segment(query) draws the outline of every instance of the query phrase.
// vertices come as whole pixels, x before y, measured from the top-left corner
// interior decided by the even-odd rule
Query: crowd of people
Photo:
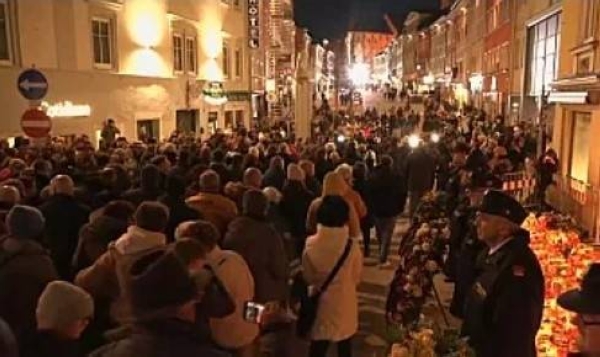
[[[373,110],[359,121],[373,130],[343,133],[349,122],[341,119],[308,141],[284,136],[278,131],[259,133],[242,129],[230,136],[220,132],[205,140],[178,133],[163,141],[130,142],[108,127],[97,150],[85,136],[68,143],[56,137],[43,146],[30,145],[26,140],[16,140],[14,147],[0,141],[0,327],[0,355],[13,357],[76,356],[110,357],[133,356],[293,356],[299,351],[287,351],[293,339],[293,313],[302,294],[322,286],[350,240],[351,250],[322,298],[310,335],[310,357],[326,356],[330,343],[337,343],[340,356],[351,356],[351,339],[358,329],[357,289],[364,257],[371,257],[371,235],[373,228],[380,247],[375,256],[381,269],[389,267],[390,246],[397,220],[406,210],[412,215],[424,195],[435,188],[447,190],[458,208],[465,181],[484,185],[501,179],[501,175],[536,162],[531,143],[535,133],[508,127],[474,112],[458,118],[436,113],[425,114],[429,121],[436,123],[437,133],[422,134],[417,144],[406,135],[415,129],[420,117],[416,113],[380,115]],[[252,321],[247,313],[248,301],[266,306],[259,321]],[[545,157],[537,168],[555,171],[557,163]],[[300,274],[292,269],[294,259],[300,262]]]

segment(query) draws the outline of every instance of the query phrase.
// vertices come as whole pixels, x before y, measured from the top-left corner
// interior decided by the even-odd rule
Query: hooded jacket
[[[358,197],[363,207],[366,207],[357,193],[353,191],[356,195],[349,196],[348,193],[349,187],[339,173],[331,173],[326,176],[324,183],[322,196],[312,201],[308,211],[306,225],[308,234],[315,234],[317,231],[317,212],[323,197],[330,195],[335,195],[343,197],[346,202],[349,206],[349,213],[350,215],[348,223],[349,231],[351,238],[359,237],[361,233],[359,216],[357,212],[354,200]],[[365,213],[366,215],[366,208],[364,208]]]
[[[271,224],[266,220],[265,215],[268,203],[264,197],[264,201],[254,199],[247,203],[245,215],[236,219],[230,224],[223,242],[223,248],[235,251],[243,257],[251,271],[255,281],[255,302],[264,303],[273,301],[284,302],[287,297],[287,270],[288,264],[283,239]],[[259,190],[258,194],[263,195]]]
[[[86,206],[81,205],[76,198],[68,195],[56,194],[51,197],[40,209],[45,218],[46,222],[45,236],[48,248],[49,248],[57,269],[61,278],[65,280],[70,280],[73,274],[72,269],[72,259],[78,244],[79,236],[79,232],[83,225],[87,223],[90,213],[90,209]]]
[[[147,231],[137,226],[130,226],[125,233],[115,242],[110,244],[107,251],[90,267],[80,272],[75,279],[75,283],[86,290],[96,299],[108,299],[111,303],[111,316],[113,320],[122,324],[130,322],[131,314],[126,282],[131,265],[140,257],[162,248],[166,245],[166,237],[163,233]]]
[[[84,225],[81,229],[79,235],[79,242],[73,258],[73,265],[76,271],[86,268],[93,264],[99,257],[107,251],[109,244],[123,235],[127,230],[128,226],[128,222],[104,215],[100,215],[91,222]]]
[[[200,215],[217,227],[222,236],[226,233],[228,224],[238,216],[238,210],[236,204],[228,198],[218,193],[201,192],[196,195],[191,197],[186,200],[187,205],[199,212]]]
[[[58,279],[58,275],[48,252],[38,243],[32,240],[27,240],[10,237],[0,240],[0,318],[4,319],[11,327],[17,339],[21,339],[26,332],[30,332],[36,325],[35,313],[38,299],[48,282]]]

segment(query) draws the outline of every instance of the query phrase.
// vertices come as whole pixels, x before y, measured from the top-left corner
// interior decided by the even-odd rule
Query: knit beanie
[[[54,330],[60,330],[79,320],[92,318],[94,314],[94,303],[92,297],[84,290],[79,287],[64,281],[55,281],[48,284],[42,293],[38,301],[36,313],[37,318],[38,328]]]
[[[6,218],[5,223],[9,233],[15,238],[26,239],[35,239],[40,238],[44,231],[45,224],[45,220],[41,212],[37,208],[23,205],[15,205],[9,212]]]
[[[283,198],[283,196],[281,192],[274,187],[269,186],[269,187],[264,188],[262,192],[266,196],[269,203],[278,204],[280,203]]]
[[[291,181],[299,181],[304,182],[305,180],[305,174],[301,167],[299,165],[295,164],[290,164],[287,169],[287,179]]]
[[[134,316],[137,320],[149,320],[157,318],[172,317],[178,307],[192,301],[198,297],[196,284],[181,261],[176,255],[168,251],[160,250],[148,254],[135,261],[130,271],[130,287],[132,311]]]

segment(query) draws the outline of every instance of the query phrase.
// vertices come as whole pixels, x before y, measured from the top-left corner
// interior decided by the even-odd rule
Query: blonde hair
[[[335,195],[343,196],[347,192],[348,187],[342,175],[337,172],[330,172],[325,175],[324,179],[323,184],[322,196]]]

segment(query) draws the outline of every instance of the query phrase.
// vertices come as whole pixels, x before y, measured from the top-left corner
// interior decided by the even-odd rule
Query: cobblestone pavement
[[[385,305],[389,286],[399,260],[397,253],[401,238],[408,228],[408,220],[400,219],[395,230],[391,248],[390,260],[393,266],[388,269],[379,269],[374,258],[366,258],[362,281],[359,287],[359,332],[354,340],[354,357],[387,357],[387,344],[385,337],[386,326],[385,319]],[[447,313],[448,304],[452,295],[452,286],[444,281],[444,277],[440,275],[435,278],[435,283],[439,292],[440,299],[445,307],[449,323],[453,326],[457,326],[458,322]],[[433,298],[426,306],[424,310],[425,314],[434,318],[441,324],[445,324],[443,315]],[[379,247],[376,241],[372,239],[372,252],[377,252]],[[336,356],[333,347],[330,352],[330,356]]]

